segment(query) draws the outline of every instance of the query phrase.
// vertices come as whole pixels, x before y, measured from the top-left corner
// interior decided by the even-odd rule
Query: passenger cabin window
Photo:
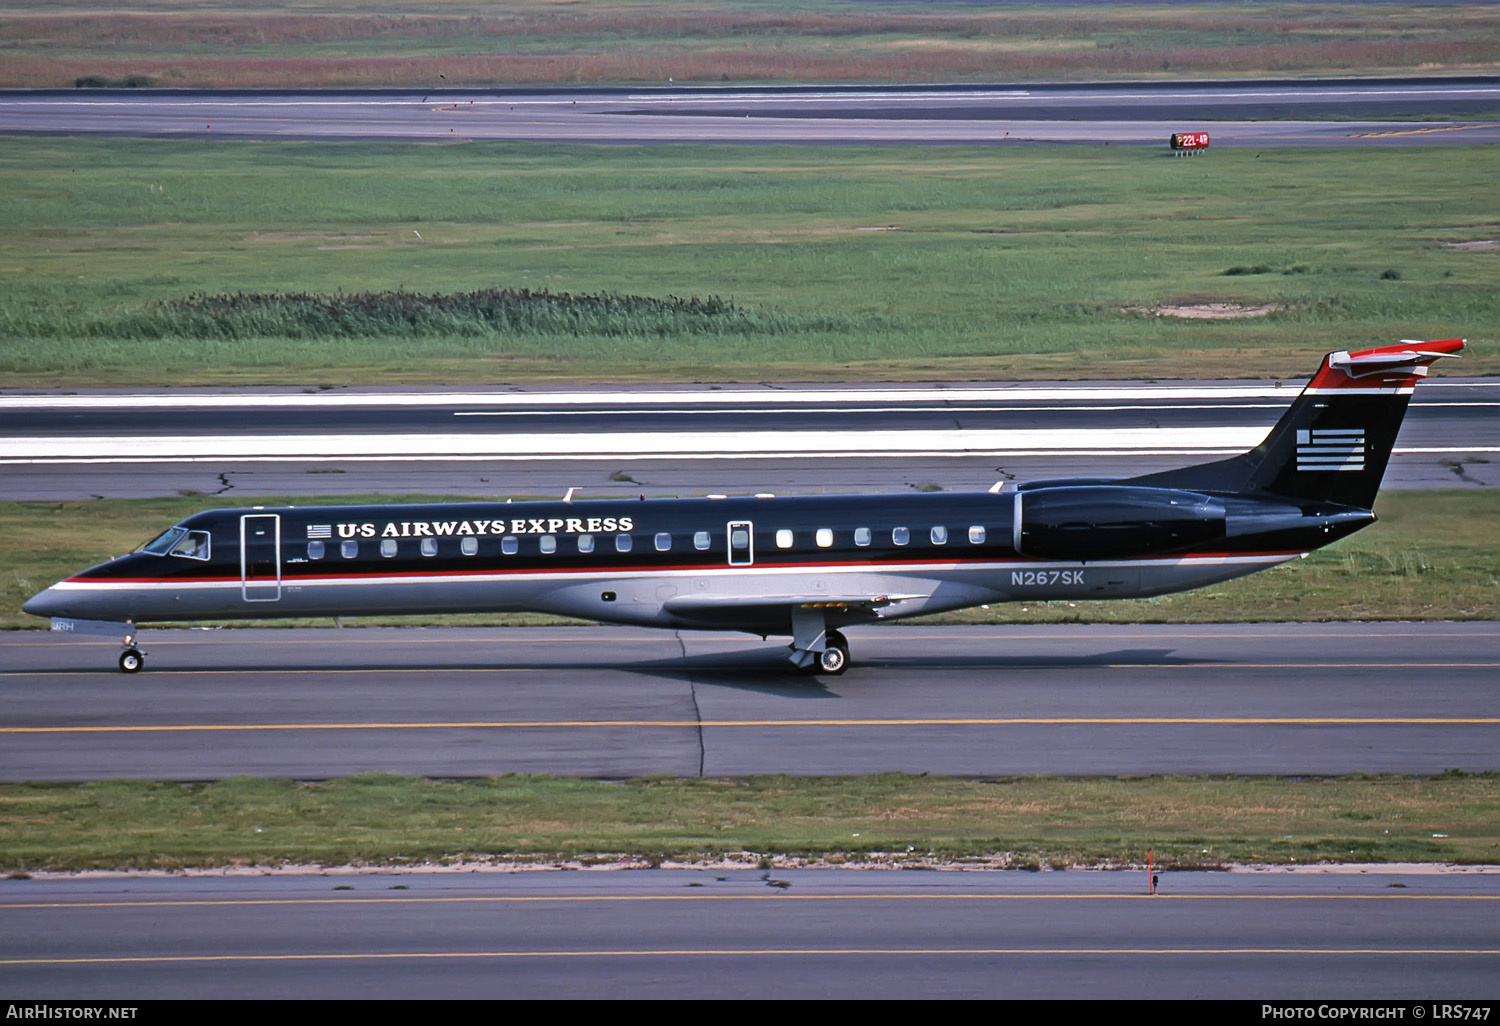
[[[397,540],[389,538],[381,540],[380,547],[380,553],[383,558],[393,558],[397,553]]]
[[[503,554],[508,555],[515,555],[518,551],[518,539],[514,536],[502,536],[501,543],[501,549]]]
[[[583,534],[578,536],[577,541],[577,545],[579,553],[590,553],[594,551],[595,545],[594,537],[590,534]]]
[[[969,543],[977,545],[984,544],[986,536],[986,531],[985,526],[969,526],[968,533]]]
[[[933,545],[946,545],[948,538],[948,534],[946,526],[933,526],[930,532],[930,538]]]
[[[833,543],[833,533],[831,529],[825,528],[818,528],[815,533],[815,542],[818,547],[823,548],[831,547]]]
[[[871,542],[871,530],[867,527],[860,527],[855,529],[853,534],[854,542],[857,546],[864,547],[869,546]]]
[[[617,552],[622,553],[630,552],[632,548],[632,536],[628,534],[617,534],[615,538],[615,547]]]
[[[321,539],[307,542],[307,557],[311,560],[319,560],[325,557],[325,544]]]
[[[892,531],[892,543],[898,546],[906,546],[909,542],[909,531],[907,527],[895,527]]]
[[[777,548],[784,549],[790,549],[793,544],[793,531],[786,529],[778,529],[775,534],[775,543]]]
[[[342,557],[348,559],[357,558],[359,546],[357,540],[345,540],[341,542],[340,551]]]
[[[658,532],[655,536],[655,550],[664,552],[670,550],[672,545],[672,535],[668,532]]]
[[[699,531],[694,533],[693,539],[695,548],[700,551],[707,550],[710,546],[711,542],[710,533],[706,531]]]
[[[423,538],[420,543],[420,551],[422,556],[427,557],[433,557],[437,555],[438,547],[436,538]]]
[[[464,556],[473,556],[477,554],[478,548],[478,539],[471,536],[463,538],[461,542],[461,551]]]
[[[557,547],[556,537],[553,535],[540,535],[539,542],[540,551],[544,554],[550,554],[555,552]]]

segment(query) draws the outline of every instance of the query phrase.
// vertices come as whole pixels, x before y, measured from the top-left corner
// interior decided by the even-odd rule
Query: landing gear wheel
[[[132,648],[124,651],[119,658],[119,666],[122,672],[129,673],[139,672],[144,666],[144,655],[137,649]]]
[[[831,675],[840,675],[847,669],[849,661],[849,652],[847,642],[836,632],[829,632],[824,641],[829,646],[816,656],[816,673]]]

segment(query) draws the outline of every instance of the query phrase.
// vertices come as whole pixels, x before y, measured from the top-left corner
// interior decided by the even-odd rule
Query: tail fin
[[[1236,494],[1254,493],[1370,509],[1377,493],[1414,387],[1437,359],[1457,355],[1466,342],[1462,338],[1434,341],[1412,341],[1350,353],[1343,351],[1327,354],[1318,372],[1259,446],[1247,453],[1227,460],[1131,479],[1132,483]]]

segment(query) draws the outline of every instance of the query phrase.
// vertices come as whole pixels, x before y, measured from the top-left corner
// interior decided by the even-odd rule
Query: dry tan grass
[[[285,57],[202,57],[152,58],[13,56],[0,65],[0,86],[34,88],[68,86],[89,75],[117,80],[142,74],[160,85],[191,88],[396,87],[418,87],[635,82],[802,81],[899,82],[998,80],[1126,76],[1152,77],[1163,73],[1205,75],[1306,72],[1357,69],[1493,68],[1500,59],[1500,41],[1423,43],[1413,42],[1327,45],[1309,52],[1291,48],[1248,48],[1234,51],[1153,49],[1095,52],[1011,53],[959,46],[904,47],[886,54],[822,54],[745,49],[645,54],[582,53],[563,55],[488,54],[453,56]]]
[[[1437,8],[1275,5],[1263,9],[1062,5],[1047,10],[968,7],[927,11],[772,9],[731,3],[688,5],[518,3],[477,13],[435,0],[377,3],[370,9],[291,10],[272,4],[239,12],[161,4],[158,9],[111,13],[79,9],[43,14],[0,3],[0,86],[64,86],[89,75],[115,80],[142,74],[161,84],[195,87],[409,86],[677,81],[911,81],[1276,73],[1445,68],[1491,69],[1500,64],[1500,12],[1483,5]]]
[[[1262,317],[1287,308],[1279,304],[1261,304],[1251,305],[1227,302],[1208,302],[1204,303],[1167,305],[1148,308],[1126,308],[1131,312],[1145,312],[1156,316],[1196,320],[1218,320]]]

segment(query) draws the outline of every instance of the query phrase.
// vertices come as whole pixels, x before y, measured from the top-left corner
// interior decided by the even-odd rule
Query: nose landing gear
[[[144,665],[145,654],[135,645],[135,629],[133,623],[126,623],[127,630],[122,640],[124,650],[119,657],[118,664],[123,673],[135,673],[143,669]]]

